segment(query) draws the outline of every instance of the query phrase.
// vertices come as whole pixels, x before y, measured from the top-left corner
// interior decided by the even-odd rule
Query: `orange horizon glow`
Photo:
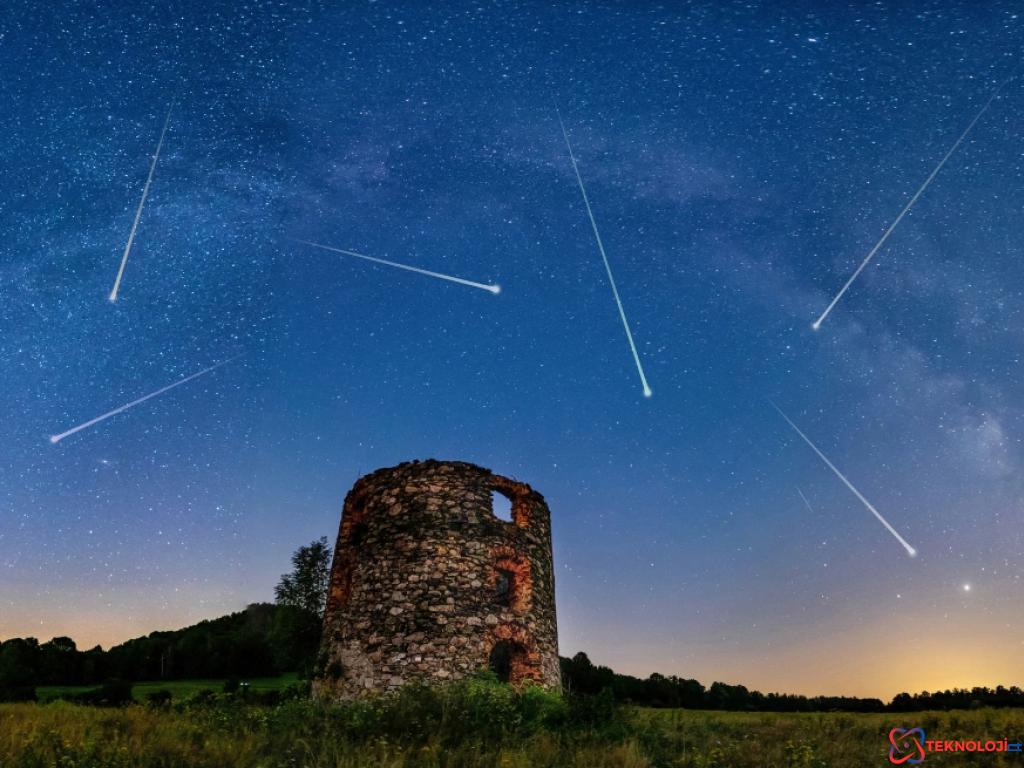
[[[582,649],[595,665],[609,666],[616,672],[644,678],[653,673],[699,680],[706,688],[716,681],[763,692],[813,696],[854,696],[889,701],[897,694],[965,688],[1021,685],[1023,676],[1019,651],[1009,643],[997,644],[974,635],[972,627],[954,627],[948,632],[933,632],[930,637],[892,636],[879,643],[880,627],[862,626],[858,631],[845,633],[831,640],[832,654],[820,655],[808,641],[793,644],[773,654],[727,654],[715,648],[689,655],[685,664],[674,663],[655,668],[638,659],[650,659],[657,650],[646,646],[643,637],[633,638],[633,642],[619,645],[619,652],[603,652],[604,638],[592,648],[560,647],[562,656],[571,656]],[[0,641],[18,637],[36,637],[41,644],[59,636],[72,637],[81,652],[99,645],[105,649],[156,631],[170,631],[240,610],[245,607],[201,613],[182,607],[161,611],[159,617],[70,612],[61,621],[40,623],[40,632],[12,632],[13,622],[0,625]],[[6,613],[4,620],[18,616]]]

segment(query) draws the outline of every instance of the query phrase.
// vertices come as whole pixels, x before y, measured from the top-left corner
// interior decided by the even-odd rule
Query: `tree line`
[[[104,650],[99,646],[81,652],[70,637],[57,637],[43,644],[33,637],[10,639],[0,644],[0,701],[34,699],[36,686],[89,686],[114,680],[125,681],[273,677],[290,671],[309,677],[318,650],[332,554],[325,537],[299,548],[292,556],[292,570],[282,576],[275,590],[276,604],[256,603],[239,612],[174,631],[158,631]]]
[[[879,699],[842,696],[822,696],[810,697],[792,694],[764,693],[739,685],[732,685],[715,681],[706,689],[698,680],[654,674],[645,679],[616,673],[608,667],[594,665],[584,652],[570,658],[560,658],[563,684],[569,694],[596,695],[609,692],[616,700],[654,708],[679,708],[737,711],[800,712],[830,711],[871,712],[968,709],[978,707],[1024,707],[1024,691],[1019,686],[990,688],[956,689],[933,693],[925,692],[916,694],[900,693],[888,704]]]
[[[311,670],[320,639],[320,617],[292,606],[253,603],[243,611],[175,631],[155,632],[105,650],[98,646],[81,652],[72,638],[58,637],[42,644],[35,638],[14,638],[0,644],[0,696],[6,690],[6,698],[14,697],[15,690],[54,685],[67,686],[96,685],[110,679],[138,681],[207,678],[246,678],[275,676],[288,672],[307,673]]]
[[[89,686],[111,681],[149,681],[205,678],[238,679],[275,676],[292,671],[310,677],[318,650],[330,572],[331,550],[325,537],[299,548],[292,556],[292,570],[282,576],[275,590],[275,604],[256,603],[239,612],[174,631],[155,632],[104,650],[98,646],[81,652],[70,637],[57,637],[43,644],[35,638],[12,638],[0,644],[0,701],[34,699],[37,686]],[[931,693],[899,694],[887,705],[879,699],[838,696],[808,696],[750,691],[746,686],[714,682],[707,689],[697,680],[654,674],[645,679],[616,673],[608,667],[594,665],[584,652],[560,660],[564,687],[571,696],[597,697],[649,707],[786,712],[836,711],[869,712],[965,709],[975,707],[1024,707],[1024,691],[1019,687],[957,689]]]

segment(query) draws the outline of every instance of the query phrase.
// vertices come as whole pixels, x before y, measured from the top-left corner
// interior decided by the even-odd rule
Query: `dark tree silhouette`
[[[284,574],[275,589],[276,602],[281,605],[298,607],[322,619],[328,590],[332,552],[324,536],[307,546],[299,547],[292,556],[293,569],[289,574]]]

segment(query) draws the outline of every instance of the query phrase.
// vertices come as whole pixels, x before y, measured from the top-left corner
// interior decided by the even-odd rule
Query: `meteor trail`
[[[488,291],[496,296],[501,290],[500,285],[495,284],[491,285],[472,281],[407,265],[397,263],[378,258],[365,255],[352,251],[333,247],[303,240],[296,240],[296,242],[358,258],[385,265],[468,286]]]
[[[570,141],[559,110],[556,103],[556,112],[561,130],[568,150],[572,166],[574,170],[599,251],[605,267],[611,288],[624,328],[642,385],[644,397],[650,398],[653,393],[648,384],[615,281],[592,210]]]
[[[799,487],[796,487],[797,492],[807,508],[812,515],[815,514],[814,511],[805,495]]]
[[[174,106],[173,100],[168,110],[142,193],[122,258],[112,291],[109,296],[109,301],[116,302],[121,281],[136,232],[154,175],[155,170],[169,124],[170,119]]]
[[[1016,75],[1013,75],[997,87],[983,106],[931,173],[877,242],[824,311],[812,325],[813,330],[818,331],[822,323],[841,298],[879,250],[903,218],[907,214],[950,158],[988,109],[1000,92]]]
[[[62,433],[49,436],[49,442],[55,444],[67,437],[125,411],[150,399],[208,373],[242,356],[237,355],[177,381],[156,391],[128,403]]]
[[[913,557],[917,556],[917,550],[908,543],[834,465],[779,407],[774,402],[769,401],[772,406],[787,422],[792,428],[822,460],[848,488],[903,546],[909,556]]]

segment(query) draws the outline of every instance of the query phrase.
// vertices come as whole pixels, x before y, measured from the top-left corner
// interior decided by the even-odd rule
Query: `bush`
[[[37,701],[36,688],[32,686],[9,686],[7,687],[0,687],[0,702],[28,702]]]
[[[611,688],[604,688],[596,695],[573,695],[569,697],[569,716],[571,721],[578,726],[593,727],[602,727],[614,724],[621,721],[622,710],[617,705],[613,692]]]
[[[308,680],[304,680],[290,684],[281,691],[281,699],[284,701],[303,700],[309,698],[311,694],[311,682]]]
[[[146,701],[149,706],[160,708],[165,708],[172,702],[172,692],[166,689],[160,689],[146,694]]]
[[[326,705],[323,710],[330,728],[342,730],[349,739],[360,742],[384,741],[419,746],[432,742],[447,745],[460,743],[468,739],[477,743],[498,744],[516,740],[545,731],[557,731],[569,722],[569,709],[560,695],[530,685],[520,689],[498,682],[492,673],[486,673],[438,686],[415,683],[407,685],[393,693],[363,700]]]
[[[80,693],[67,695],[61,698],[75,703],[98,706],[123,706],[133,703],[132,683],[127,681],[111,679],[104,682],[100,687],[91,689]]]
[[[282,695],[281,691],[275,690],[267,690],[265,691],[247,691],[246,696],[246,701],[265,706],[276,706],[282,701]]]
[[[190,695],[185,703],[188,706],[209,706],[217,701],[217,694],[211,689],[207,688],[203,688]]]

